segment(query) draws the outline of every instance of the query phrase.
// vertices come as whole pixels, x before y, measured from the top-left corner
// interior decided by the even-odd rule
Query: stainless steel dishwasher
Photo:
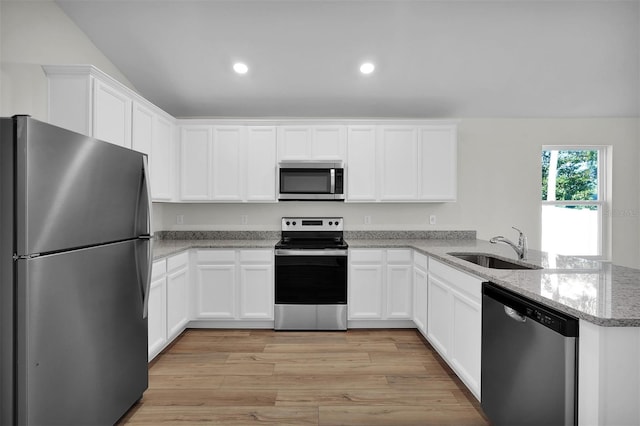
[[[483,410],[494,426],[507,425],[577,425],[577,378],[578,320],[541,304],[504,289],[492,283],[484,283],[482,302],[481,403]]]

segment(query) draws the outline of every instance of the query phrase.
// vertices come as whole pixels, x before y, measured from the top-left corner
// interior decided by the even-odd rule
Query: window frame
[[[612,170],[610,160],[612,157],[612,146],[602,145],[542,145],[540,155],[545,151],[598,151],[597,200],[541,200],[540,233],[540,243],[542,248],[543,229],[542,218],[542,208],[545,206],[597,206],[598,216],[598,227],[597,234],[598,246],[596,255],[587,255],[564,253],[563,254],[584,258],[600,260],[606,260],[610,258],[610,225],[608,215],[611,203],[611,195],[610,178]],[[542,173],[540,175],[542,179]]]

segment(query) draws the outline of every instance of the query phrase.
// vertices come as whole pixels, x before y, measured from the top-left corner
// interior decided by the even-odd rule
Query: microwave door
[[[281,169],[280,176],[280,199],[327,199],[330,195],[332,199],[335,191],[335,173],[334,169]]]

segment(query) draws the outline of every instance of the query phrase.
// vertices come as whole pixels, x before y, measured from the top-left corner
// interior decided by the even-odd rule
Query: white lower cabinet
[[[350,320],[392,320],[399,319],[412,320],[412,249],[351,249],[349,255],[349,272],[348,305]]]
[[[273,320],[274,289],[273,284],[273,251],[260,249],[226,250],[210,249],[212,250],[198,250],[196,256],[196,279],[193,300],[195,319],[236,320],[256,319],[265,320]]]
[[[418,330],[426,337],[427,333],[428,297],[428,274],[427,270],[428,266],[428,258],[424,255],[414,251],[413,276],[413,320]]]
[[[153,263],[152,270],[152,278],[148,295],[148,356],[149,362],[163,349],[167,342],[166,302],[166,260],[162,259]]]
[[[428,306],[427,337],[430,342],[476,397],[480,401],[481,345],[481,291],[482,283],[481,279],[464,273],[433,259],[429,257],[428,270]]]
[[[152,360],[156,356],[176,337],[183,331],[189,320],[189,257],[187,251],[165,259],[154,261],[152,268],[152,276],[148,298],[148,359]]]

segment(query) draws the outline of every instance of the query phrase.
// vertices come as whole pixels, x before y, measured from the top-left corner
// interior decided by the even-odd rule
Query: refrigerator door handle
[[[152,199],[150,177],[148,161],[148,158],[145,154],[143,157],[143,172],[145,185],[144,186],[146,194],[147,204],[147,235],[153,236],[153,212]]]
[[[146,275],[142,284],[143,310],[143,318],[147,318],[148,316],[149,295],[151,282],[152,278],[153,254],[153,238],[149,237],[141,237],[141,240],[147,243],[146,262],[147,260]]]

